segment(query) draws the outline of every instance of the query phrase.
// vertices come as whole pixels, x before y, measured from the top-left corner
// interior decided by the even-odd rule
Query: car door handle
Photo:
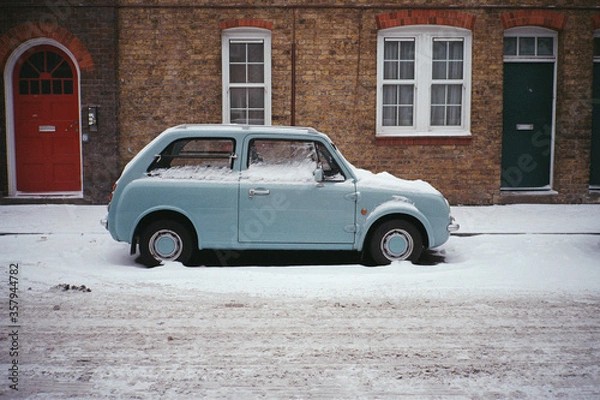
[[[249,195],[250,200],[251,199],[255,196],[265,196],[270,195],[270,190],[266,189],[249,189],[248,193]]]

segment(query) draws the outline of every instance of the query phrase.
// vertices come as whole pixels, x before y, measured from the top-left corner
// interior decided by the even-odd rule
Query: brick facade
[[[261,1],[227,2],[217,6],[209,1],[157,1],[150,4],[136,0],[94,1],[72,8],[68,19],[53,20],[80,41],[92,59],[88,61],[81,55],[82,65],[92,66],[92,70],[82,70],[82,106],[98,103],[101,107],[101,132],[90,134],[90,142],[84,145],[84,185],[87,199],[101,203],[118,170],[153,137],[170,126],[182,123],[222,123],[221,36],[223,30],[236,27],[256,27],[270,29],[272,37],[272,124],[312,126],[331,136],[346,157],[358,167],[393,173],[402,178],[427,180],[442,191],[453,204],[493,204],[513,202],[599,202],[599,196],[588,190],[590,156],[593,31],[600,26],[598,13],[586,0],[577,0],[564,7],[545,0],[533,0],[522,7],[519,2],[465,1],[440,1],[432,8],[406,1],[384,2],[335,0],[315,2],[273,0],[265,7]],[[377,35],[380,29],[414,24],[438,24],[464,28],[473,31],[471,114],[471,137],[376,137]],[[528,25],[545,27],[558,31],[557,90],[553,195],[515,195],[500,192],[502,146],[503,38],[505,29]],[[0,37],[27,23],[36,23],[47,8],[4,6],[0,4]],[[0,192],[6,180],[6,163],[0,159]]]

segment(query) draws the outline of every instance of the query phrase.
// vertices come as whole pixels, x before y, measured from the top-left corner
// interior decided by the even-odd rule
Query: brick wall
[[[148,5],[140,0],[118,0],[119,9],[78,7],[72,16],[77,22],[60,24],[77,36],[91,53],[96,70],[83,74],[88,96],[82,103],[103,103],[101,118],[116,108],[117,100],[108,101],[119,86],[118,105],[118,168],[122,168],[145,144],[167,127],[182,123],[218,123],[222,122],[221,35],[223,27],[257,24],[272,31],[272,120],[274,125],[301,125],[312,126],[330,135],[350,161],[359,167],[389,172],[404,178],[427,180],[440,189],[452,203],[482,204],[535,201],[546,202],[598,202],[600,197],[588,193],[589,155],[591,131],[591,74],[593,29],[600,27],[596,13],[586,0],[577,0],[564,7],[545,0],[533,0],[522,10],[521,2],[510,0],[497,7],[497,2],[467,0],[459,2],[448,0],[437,1],[435,9],[402,0],[382,8],[372,1],[325,0],[318,2],[297,2],[295,7],[283,0],[273,0],[266,7],[262,1],[227,2],[217,5],[208,0],[155,1]],[[375,133],[377,31],[383,27],[411,24],[442,23],[473,29],[471,137],[435,139],[377,139]],[[559,31],[554,187],[558,194],[547,196],[509,196],[500,191],[502,139],[503,57],[503,29],[528,24],[542,25]],[[84,148],[87,181],[97,193],[109,190],[100,184],[114,172],[93,172],[101,162],[116,164],[115,154],[109,154],[116,145],[116,125],[113,134],[99,133]],[[35,15],[26,18],[13,7],[1,14],[2,27],[12,28],[20,21],[35,20]],[[115,51],[113,34],[118,34],[119,66],[108,54]],[[118,23],[117,30],[107,31],[115,19]],[[27,12],[42,12],[36,8]]]

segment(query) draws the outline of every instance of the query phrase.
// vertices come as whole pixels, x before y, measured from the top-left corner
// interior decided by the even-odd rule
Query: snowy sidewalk
[[[600,234],[600,205],[508,205],[504,206],[452,206],[452,213],[461,226],[458,234],[503,233],[534,233]],[[13,233],[106,233],[104,229],[98,221],[106,214],[106,206],[54,205],[0,205],[0,234]]]
[[[170,285],[215,293],[246,293],[250,295],[327,297],[334,296],[355,297],[392,296],[400,292],[411,292],[460,290],[473,291],[499,290],[508,293],[516,291],[533,292],[600,292],[600,205],[522,205],[475,207],[453,207],[453,213],[462,228],[448,242],[432,253],[444,262],[434,265],[416,265],[406,262],[379,268],[368,268],[340,258],[339,263],[317,259],[299,259],[286,268],[268,267],[250,263],[233,268],[187,268],[178,263],[169,263],[163,267],[147,270],[136,264],[127,244],[115,242],[98,222],[106,213],[106,206],[44,205],[0,206],[0,263],[18,262],[24,265],[29,277],[46,287],[62,283],[115,286],[136,282],[142,285]]]

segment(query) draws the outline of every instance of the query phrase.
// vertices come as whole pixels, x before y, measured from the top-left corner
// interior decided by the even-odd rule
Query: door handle
[[[38,131],[41,132],[56,132],[56,126],[50,125],[41,125],[38,127]]]
[[[255,196],[265,196],[270,195],[270,190],[266,189],[249,189],[248,194],[250,199],[251,199]]]
[[[534,124],[517,124],[515,128],[519,131],[530,131],[534,130]]]

